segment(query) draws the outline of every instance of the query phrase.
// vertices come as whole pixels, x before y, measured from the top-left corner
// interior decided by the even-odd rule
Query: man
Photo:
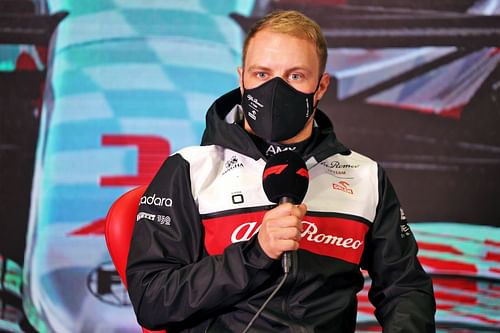
[[[151,329],[166,328],[168,332],[242,332],[282,279],[283,273],[279,259],[285,251],[291,251],[292,268],[283,285],[252,324],[248,332],[354,332],[357,312],[356,293],[362,289],[364,280],[359,268],[367,269],[373,281],[369,296],[376,309],[376,316],[386,332],[433,332],[435,305],[431,281],[418,263],[416,242],[407,226],[395,193],[383,170],[373,161],[346,148],[336,138],[329,120],[316,107],[328,88],[330,76],[324,73],[327,53],[326,42],[317,24],[297,11],[273,12],[258,22],[248,34],[243,51],[243,66],[239,68],[240,88],[221,97],[210,107],[201,146],[186,148],[168,158],[144,194],[149,204],[141,204],[130,250],[127,272],[129,293],[140,324]],[[262,173],[268,157],[279,150],[296,150],[306,161],[310,179],[309,188],[302,205],[283,204],[276,207],[266,197],[262,187]]]

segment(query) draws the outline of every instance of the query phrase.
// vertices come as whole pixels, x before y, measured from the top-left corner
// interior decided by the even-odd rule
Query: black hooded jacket
[[[241,332],[283,277],[280,261],[269,258],[260,247],[256,235],[264,213],[275,206],[264,195],[261,179],[266,159],[247,132],[236,121],[241,95],[237,88],[217,99],[207,112],[207,123],[201,146],[184,148],[166,160],[142,197],[129,254],[127,270],[128,291],[140,325],[150,329],[167,329],[168,333],[183,332]],[[254,323],[250,332],[355,332],[357,305],[356,293],[361,290],[364,282],[360,269],[367,269],[372,280],[369,298],[376,308],[376,316],[386,332],[434,332],[435,305],[431,280],[417,260],[417,245],[402,213],[397,197],[383,169],[374,161],[348,149],[337,140],[327,116],[318,111],[315,116],[318,138],[303,153],[310,176],[309,188],[304,201],[309,209],[304,220],[300,249],[292,253],[292,270],[284,285]]]

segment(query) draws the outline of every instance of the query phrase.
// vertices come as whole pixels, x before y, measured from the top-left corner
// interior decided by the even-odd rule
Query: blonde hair
[[[266,29],[270,31],[290,35],[299,38],[303,38],[312,42],[316,45],[317,52],[320,66],[320,76],[324,71],[326,66],[327,56],[327,45],[326,40],[318,24],[314,21],[300,12],[292,10],[285,11],[274,11],[257,21],[249,31],[245,39],[243,47],[243,67],[245,64],[246,56],[250,40],[260,31]]]

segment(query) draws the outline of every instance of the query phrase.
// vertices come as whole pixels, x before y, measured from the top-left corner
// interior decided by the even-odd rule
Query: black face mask
[[[245,118],[256,135],[267,141],[276,142],[290,139],[299,133],[312,115],[314,110],[314,96],[319,86],[319,82],[313,93],[302,93],[291,86],[278,76],[253,89],[244,89],[242,100],[242,106]]]

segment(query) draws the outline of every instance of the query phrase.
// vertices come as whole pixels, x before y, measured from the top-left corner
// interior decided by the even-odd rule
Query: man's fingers
[[[278,206],[267,212],[264,217],[262,223],[258,236],[259,243],[266,254],[270,257],[276,259],[280,257],[283,252],[296,250],[298,249],[302,231],[302,220],[308,208],[303,204],[297,205],[287,203]]]
[[[299,229],[301,228],[301,220],[295,216],[289,215],[288,216],[275,218],[267,220],[267,225],[271,228],[280,228],[295,227]]]
[[[298,242],[300,241],[301,237],[301,231],[294,227],[289,227],[287,228],[277,228],[269,231],[269,238],[272,240],[292,240]]]

